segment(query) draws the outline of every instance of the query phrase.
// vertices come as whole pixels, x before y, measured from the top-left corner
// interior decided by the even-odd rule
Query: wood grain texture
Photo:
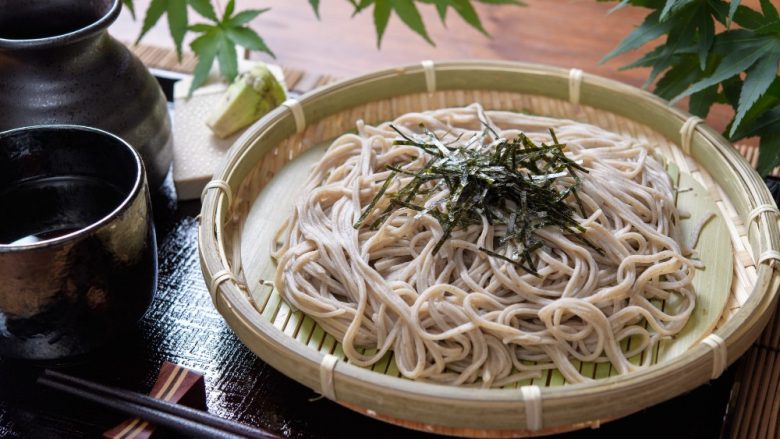
[[[271,7],[271,11],[261,15],[250,24],[260,33],[277,56],[274,62],[318,75],[324,74],[347,77],[397,65],[414,63],[423,59],[444,60],[476,59],[533,62],[568,68],[576,68],[637,86],[645,82],[650,69],[642,68],[620,71],[619,67],[643,54],[647,49],[620,56],[604,64],[599,64],[600,60],[643,20],[648,10],[632,7],[608,14],[614,3],[591,0],[526,0],[527,7],[475,5],[486,30],[493,37],[487,38],[469,26],[451,10],[445,27],[441,24],[433,6],[421,6],[421,11],[436,46],[431,46],[401,23],[396,15],[391,18],[380,50],[377,49],[371,9],[351,19],[352,7],[344,0],[322,1],[320,21],[315,16],[305,0],[237,0],[237,8]],[[137,36],[141,23],[133,20],[125,9],[110,31],[122,41],[132,41]],[[163,19],[144,39],[145,43],[163,47],[173,47]],[[727,106],[717,105],[707,122],[718,130],[723,129],[733,113]],[[149,0],[136,0],[136,11],[145,11]],[[759,0],[745,0],[741,3],[756,8]],[[273,60],[265,54],[254,56],[267,61]],[[199,18],[191,13],[191,20],[198,22]]]
[[[152,397],[194,408],[201,410],[205,409],[205,384],[203,375],[192,370],[166,361],[161,367],[156,381],[149,393]],[[139,418],[129,418],[115,427],[103,433],[102,438],[107,439],[145,439],[162,436],[161,432],[156,425]]]

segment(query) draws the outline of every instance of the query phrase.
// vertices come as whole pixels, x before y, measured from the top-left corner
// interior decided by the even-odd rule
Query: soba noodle
[[[485,145],[495,136],[510,139],[523,133],[536,142],[551,142],[548,129],[553,127],[568,157],[586,167],[578,192],[585,210],[584,219],[576,209],[575,218],[585,230],[583,236],[603,250],[603,255],[551,226],[536,232],[545,245],[532,254],[539,278],[510,262],[484,254],[480,246],[510,256],[513,246],[497,246],[507,226],[491,225],[482,214],[482,224],[456,229],[435,255],[432,250],[444,231],[430,214],[399,207],[376,231],[364,225],[357,230],[352,226],[389,176],[388,164],[402,165],[419,170],[428,158],[420,148],[392,144],[399,137],[387,122],[376,127],[357,122],[357,134],[345,134],[336,140],[313,168],[275,252],[278,263],[275,281],[287,303],[308,315],[343,344],[344,355],[355,365],[372,366],[392,350],[399,371],[407,378],[457,385],[501,386],[539,375],[547,369],[558,369],[569,383],[587,381],[577,365],[583,362],[608,362],[621,375],[649,363],[658,340],[677,334],[687,322],[696,300],[691,284],[695,263],[685,257],[672,184],[664,169],[638,141],[578,122],[497,111],[484,111],[476,104],[467,107],[406,114],[393,121],[393,125],[409,133],[419,133],[422,125],[443,139],[467,138],[485,132]],[[674,311],[662,310],[659,301],[676,301]],[[444,189],[427,200],[428,204],[449,195]],[[398,177],[387,190],[397,189],[405,180]],[[643,364],[636,365],[628,359],[641,354]]]

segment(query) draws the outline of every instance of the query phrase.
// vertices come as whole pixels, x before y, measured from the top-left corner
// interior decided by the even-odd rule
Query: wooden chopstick
[[[261,439],[277,439],[273,434],[215,416],[206,412],[175,404],[138,393],[103,385],[50,370],[46,370],[43,376],[38,379],[38,383],[97,403],[127,414],[139,417],[161,426],[197,437],[222,438],[234,438],[245,437]]]

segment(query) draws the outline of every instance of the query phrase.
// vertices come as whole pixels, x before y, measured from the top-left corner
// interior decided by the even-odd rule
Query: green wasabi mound
[[[281,104],[287,97],[284,89],[264,63],[257,63],[248,71],[241,73],[228,88],[219,104],[206,123],[213,132],[220,138],[225,138],[248,126]]]

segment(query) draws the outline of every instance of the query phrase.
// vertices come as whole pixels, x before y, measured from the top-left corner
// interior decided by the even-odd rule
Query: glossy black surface
[[[81,130],[40,130],[18,131],[12,135],[0,135],[0,206],[8,207],[0,217],[0,244],[9,244],[28,236],[55,235],[67,230],[83,228],[110,214],[132,190],[139,173],[132,152],[107,142],[98,134],[84,134]]]
[[[148,190],[140,158],[126,142],[106,132],[77,126],[43,126],[0,133],[0,233],[0,262],[0,355],[39,360],[59,360],[89,352],[110,341],[119,333],[131,328],[143,314],[151,301],[156,285],[157,251]]]
[[[110,0],[99,3],[97,7],[86,2],[75,3],[61,0],[55,3],[50,1],[30,1],[20,7],[14,8],[14,11],[8,11],[0,17],[0,38],[10,40],[33,39],[47,38],[74,32],[92,23],[110,11]]]
[[[773,176],[769,176],[764,179],[774,199],[776,204],[780,204],[780,177]]]
[[[130,334],[115,339],[108,348],[63,371],[103,383],[148,392],[163,361],[172,361],[203,372],[206,378],[208,408],[211,413],[266,429],[283,437],[298,438],[347,438],[358,437],[387,438],[432,436],[391,426],[362,416],[325,399],[313,400],[317,395],[269,367],[243,346],[213,307],[200,272],[197,251],[197,222],[193,217],[200,211],[197,202],[182,203],[173,217],[160,213],[160,280],[158,293],[149,311]],[[94,436],[122,421],[123,417],[108,410],[34,385],[33,380],[40,371],[23,363],[0,361],[0,436],[70,438]],[[719,379],[688,394],[627,418],[606,424],[597,430],[589,430],[561,436],[567,438],[618,437],[717,438],[720,433],[733,375],[728,372]]]
[[[131,52],[108,34],[106,29],[116,18],[121,8],[120,0],[0,0],[0,131],[26,126],[57,123],[79,124],[100,128],[120,136],[140,152],[146,165],[150,187],[155,192],[169,171],[172,159],[172,135],[166,100],[155,79]]]

